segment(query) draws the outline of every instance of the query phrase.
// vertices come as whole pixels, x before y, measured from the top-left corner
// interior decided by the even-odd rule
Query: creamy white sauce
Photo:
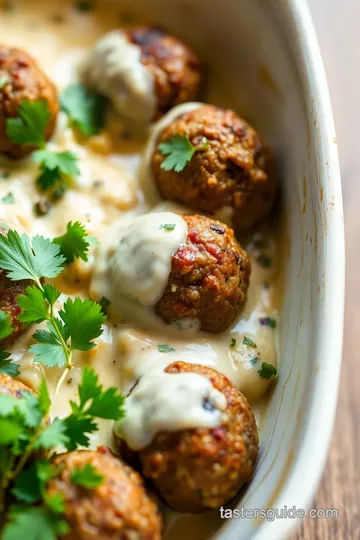
[[[134,312],[138,310],[148,312],[162,296],[168,281],[171,269],[171,258],[178,248],[185,243],[187,235],[187,225],[180,215],[171,212],[153,212],[140,216],[131,216],[120,220],[108,233],[108,239],[98,249],[98,255],[94,270],[91,291],[92,296],[99,299],[104,296],[111,301],[111,314],[118,319],[125,319],[128,313],[127,309],[130,303]]]
[[[123,32],[117,30],[105,34],[95,45],[80,67],[81,77],[86,84],[109,98],[114,106],[118,113],[136,122],[149,123],[155,115],[156,105],[156,100],[153,77],[151,73],[141,62],[141,50],[138,46],[131,43]]]
[[[156,434],[162,431],[177,431],[194,428],[214,428],[222,423],[227,404],[225,396],[212,386],[211,382],[204,376],[194,373],[184,373],[170,374],[158,368],[154,368],[141,378],[125,402],[126,415],[124,420],[115,426],[115,433],[126,441],[127,445],[134,450],[139,450],[147,446],[153,439]]]
[[[166,128],[175,120],[180,116],[186,113],[197,109],[203,106],[204,104],[200,102],[188,102],[174,107],[169,111],[157,122],[152,127],[147,143],[143,152],[140,168],[140,184],[150,203],[155,204],[159,201],[159,195],[153,177],[151,163],[152,159],[158,139],[163,130]]]

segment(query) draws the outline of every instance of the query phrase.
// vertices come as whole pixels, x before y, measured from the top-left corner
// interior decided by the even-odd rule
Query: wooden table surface
[[[347,268],[346,273],[346,304],[343,361],[336,422],[327,466],[313,506],[315,508],[338,508],[338,520],[306,520],[292,540],[360,540],[360,354],[359,349],[360,319],[360,168],[357,163],[360,158],[360,141],[358,130],[360,123],[359,99],[360,95],[360,0],[308,0],[313,16],[327,73],[334,112],[341,163],[345,215]],[[331,369],[331,358],[329,358],[329,369]]]

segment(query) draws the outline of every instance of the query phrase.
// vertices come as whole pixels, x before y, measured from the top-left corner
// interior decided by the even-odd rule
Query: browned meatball
[[[222,374],[208,367],[180,362],[175,362],[166,368],[167,372],[172,374],[194,372],[207,377],[215,388],[223,393],[227,401],[227,406],[222,425],[212,429],[206,428],[190,429],[177,432],[159,432],[147,447],[135,454],[126,445],[123,441],[118,442],[120,450],[127,459],[138,460],[142,474],[151,480],[160,495],[170,507],[180,512],[198,513],[208,509],[219,507],[236,495],[243,484],[249,482],[253,473],[258,453],[258,431],[252,411],[246,399],[234,385]]]
[[[246,299],[251,269],[250,261],[246,253],[235,239],[233,230],[220,222],[198,215],[182,215],[188,227],[188,233],[186,244],[178,249],[172,257],[170,277],[164,293],[155,306],[156,313],[166,322],[175,322],[183,318],[199,319],[201,330],[211,332],[221,332],[228,328],[238,315]]]
[[[155,503],[146,493],[143,482],[139,474],[115,457],[111,452],[101,448],[96,451],[75,451],[57,456],[54,460],[55,465],[60,468],[59,476],[49,481],[47,490],[50,496],[60,493],[64,496],[65,506],[64,517],[70,525],[70,532],[65,536],[66,540],[86,540],[99,539],[115,540],[122,539],[157,540],[161,538],[162,521]],[[91,464],[104,478],[103,482],[94,489],[85,489],[72,483],[71,475],[75,468],[82,468],[87,464]]]
[[[0,74],[4,77],[5,83],[0,89],[0,153],[4,153],[11,158],[20,158],[29,154],[34,148],[27,145],[21,145],[13,143],[6,134],[6,119],[17,116],[21,103],[25,100],[33,101],[44,100],[48,105],[51,115],[45,134],[46,140],[50,138],[54,130],[59,107],[58,106],[57,93],[55,87],[38,66],[34,59],[22,50],[0,45]]]
[[[17,317],[22,312],[17,302],[17,297],[20,295],[25,293],[26,287],[30,285],[30,282],[26,280],[18,281],[12,281],[6,277],[6,273],[0,270],[0,309],[9,315],[13,328],[13,333],[3,340],[0,340],[0,347],[11,345],[25,329],[26,325],[20,322]]]
[[[154,179],[162,196],[169,200],[181,203],[196,211],[213,214],[225,208],[230,208],[234,226],[237,232],[245,232],[269,213],[274,201],[276,190],[276,184],[273,158],[270,149],[264,145],[256,131],[232,111],[209,105],[205,105],[179,117],[163,130],[158,140],[159,144],[169,140],[175,135],[187,136],[194,146],[202,145],[204,136],[208,144],[207,149],[196,152],[190,161],[181,172],[167,171],[160,167],[165,159],[158,145],[153,155],[151,165]]]
[[[130,41],[141,48],[141,60],[154,77],[155,91],[158,102],[157,117],[161,115],[174,106],[197,98],[201,80],[200,64],[198,58],[183,42],[159,29],[146,26],[138,26],[125,31]]]
[[[35,393],[31,388],[11,377],[5,374],[0,374],[0,394],[4,395],[10,395],[14,397],[21,398],[24,392],[28,392]]]

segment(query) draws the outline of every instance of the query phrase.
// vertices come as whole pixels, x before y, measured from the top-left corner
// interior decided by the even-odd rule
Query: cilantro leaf
[[[94,489],[101,485],[104,479],[104,476],[98,472],[94,466],[90,463],[86,463],[83,468],[75,468],[71,473],[71,482],[76,485],[83,487],[87,489]]]
[[[0,340],[2,340],[12,334],[13,330],[13,326],[11,322],[10,317],[8,314],[1,310],[0,311]]]
[[[54,238],[53,242],[60,246],[62,253],[66,260],[66,263],[69,264],[73,262],[75,258],[80,258],[85,261],[88,261],[87,254],[89,247],[88,236],[84,227],[79,221],[74,223],[70,222],[67,225],[67,230],[65,234],[59,237]]]
[[[107,317],[102,313],[100,305],[88,299],[84,300],[77,298],[75,300],[69,299],[64,303],[63,310],[60,311],[59,315],[68,328],[71,339],[71,348],[84,351],[91,349],[96,345],[91,341],[101,335],[101,327]]]
[[[84,415],[80,414],[72,414],[63,421],[66,427],[66,435],[68,436],[68,440],[65,444],[66,448],[70,451],[75,450],[79,446],[85,447],[89,447],[90,441],[88,435],[97,431],[97,425],[93,418]]]
[[[187,136],[181,135],[174,135],[169,140],[159,144],[159,150],[166,157],[161,164],[161,168],[167,171],[173,170],[176,172],[182,171],[197,151],[207,150],[208,146],[207,138],[203,138],[201,145],[195,146],[193,145]]]
[[[98,382],[98,375],[91,369],[86,366],[83,371],[82,379],[81,383],[78,388],[80,400],[80,408],[83,408],[86,403],[91,399],[101,394],[102,386]]]
[[[64,535],[69,529],[68,524],[50,511],[45,507],[41,506],[37,507],[26,507],[19,507],[10,514],[11,521],[5,526],[1,540],[18,540],[24,538],[27,540],[56,540],[59,534]]]
[[[106,419],[117,420],[121,419],[125,415],[123,407],[124,403],[124,396],[118,392],[116,388],[112,387],[106,390],[100,394],[94,397],[93,401],[90,406],[87,410],[87,414],[101,418]]]
[[[48,322],[47,325],[48,330],[39,329],[33,334],[33,338],[40,343],[33,344],[29,349],[30,353],[34,354],[34,362],[39,363],[44,363],[45,366],[50,367],[56,366],[61,367],[65,365],[67,361],[66,355],[62,344],[52,323]]]
[[[0,446],[5,446],[12,443],[16,442],[23,430],[23,426],[19,423],[13,419],[5,418],[0,418]]]
[[[38,503],[41,499],[41,483],[38,475],[36,463],[29,468],[22,471],[15,481],[15,485],[12,490],[12,494],[19,500],[23,502],[30,503]]]
[[[230,348],[234,348],[236,347],[236,343],[237,343],[235,338],[231,338]]]
[[[14,144],[29,145],[37,147],[42,147],[45,143],[45,132],[51,118],[51,114],[47,102],[43,100],[39,100],[32,102],[23,99],[18,111],[18,118],[6,118],[6,134]]]
[[[38,394],[39,406],[40,411],[45,415],[48,411],[50,409],[51,403],[45,379],[43,377],[42,379],[39,388]]]
[[[53,152],[44,148],[34,153],[33,160],[39,164],[42,172],[37,181],[38,186],[41,191],[46,191],[55,185],[62,175],[76,177],[80,174],[77,164],[78,159],[74,153],[69,151],[59,152]]]
[[[0,374],[5,374],[11,376],[17,376],[20,372],[19,365],[9,360],[10,354],[1,349],[0,350]]]
[[[246,336],[245,336],[243,340],[243,344],[245,345],[253,348],[257,348],[256,342],[255,344],[251,339]]]
[[[2,196],[1,202],[3,202],[5,204],[13,204],[15,203],[15,199],[13,194],[14,193],[10,192],[8,194],[3,197]]]
[[[105,117],[106,100],[102,95],[89,91],[86,87],[81,84],[73,84],[64,91],[60,97],[61,109],[66,112],[72,122],[84,135],[89,136],[97,134],[104,125]]]
[[[22,310],[22,312],[18,317],[19,321],[29,324],[34,323],[40,323],[48,318],[48,310],[43,292],[39,288],[35,286],[30,286],[26,288],[26,294],[17,296],[17,302],[19,306]]]
[[[60,514],[64,512],[65,510],[65,502],[64,497],[62,493],[55,493],[54,495],[50,496],[49,497],[46,493],[44,499],[47,506],[50,510],[56,514]]]
[[[175,229],[176,225],[174,224],[162,224],[160,227],[160,229],[164,229],[168,231],[173,231]]]
[[[47,426],[41,433],[35,443],[33,448],[43,448],[48,449],[60,445],[66,445],[68,442],[68,436],[66,433],[66,426],[59,418],[55,418],[52,423]]]
[[[60,253],[60,247],[54,244],[48,239],[38,236],[33,237],[31,243],[29,238],[26,234],[20,235],[15,230],[9,230],[6,235],[0,234],[0,268],[8,271],[8,277],[13,280],[17,280],[30,279],[39,282],[42,277],[53,278],[60,274],[63,269],[61,265],[65,260]]]
[[[265,379],[269,379],[273,376],[276,376],[277,372],[277,369],[271,364],[269,364],[265,362],[263,362],[260,369],[258,370],[259,376]]]
[[[107,310],[111,303],[111,301],[107,298],[103,296],[102,296],[99,302],[99,304],[101,307],[102,313],[105,315],[107,315]]]
[[[60,291],[55,287],[50,284],[46,283],[43,285],[44,295],[45,297],[51,306],[53,306],[60,296]]]
[[[175,350],[175,349],[171,347],[167,344],[159,344],[158,347],[159,352],[165,353],[174,352]]]

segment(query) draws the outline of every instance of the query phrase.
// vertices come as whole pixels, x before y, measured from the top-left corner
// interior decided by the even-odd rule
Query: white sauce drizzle
[[[171,269],[171,258],[178,248],[185,243],[187,235],[187,225],[180,215],[171,212],[153,212],[140,216],[121,219],[114,227],[109,235],[109,241],[98,248],[98,262],[95,266],[92,288],[93,295],[98,298],[105,296],[112,302],[112,312],[120,316],[124,314],[124,304],[132,303],[140,309],[153,307],[164,291],[167,284]]]
[[[215,428],[221,424],[227,404],[224,394],[214,388],[208,378],[196,373],[182,373],[172,374],[155,368],[141,378],[125,402],[126,415],[123,421],[115,425],[115,433],[126,441],[127,445],[134,450],[139,450],[147,446],[152,440],[156,434],[162,431],[178,431],[194,428]]]
[[[151,73],[141,62],[141,51],[139,47],[131,43],[123,32],[116,30],[106,34],[97,42],[80,68],[81,76],[85,83],[110,99],[118,113],[134,121],[142,123],[149,123],[155,115],[156,105],[156,100],[153,77]]]

